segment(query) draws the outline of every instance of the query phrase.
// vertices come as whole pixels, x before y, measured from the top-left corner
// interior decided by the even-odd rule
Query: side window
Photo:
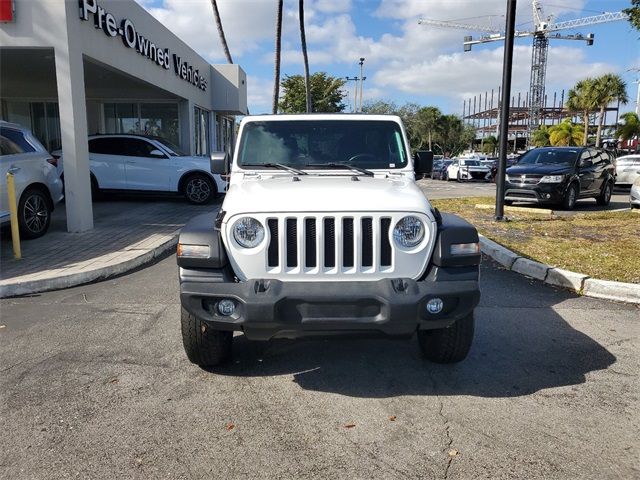
[[[580,163],[582,164],[589,161],[592,161],[592,155],[590,150],[586,150],[584,151],[583,151],[580,157]]]
[[[99,154],[120,154],[116,152],[117,148],[116,141],[119,139],[113,138],[100,138],[96,139],[89,140],[89,152]]]
[[[128,156],[147,157],[151,157],[156,158],[149,154],[151,151],[156,149],[156,147],[150,143],[144,140],[131,138],[122,138],[118,140],[120,140],[122,144],[122,155]]]
[[[26,139],[24,135],[21,131],[10,128],[2,128],[0,131],[0,135],[2,138],[2,148],[3,154],[9,154],[22,153],[35,152],[36,150]],[[4,153],[6,147],[9,153]]]

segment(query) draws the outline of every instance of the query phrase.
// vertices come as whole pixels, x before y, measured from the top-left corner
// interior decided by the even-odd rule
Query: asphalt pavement
[[[503,270],[486,260],[482,269],[482,301],[476,312],[477,326],[473,349],[465,362],[451,366],[434,365],[420,358],[415,338],[410,341],[335,339],[252,343],[237,335],[232,363],[216,371],[204,371],[188,362],[181,347],[177,269],[173,255],[148,268],[112,280],[66,290],[0,301],[0,479],[114,478],[419,478],[628,479],[640,477],[640,361],[640,312],[637,307],[578,297]]]

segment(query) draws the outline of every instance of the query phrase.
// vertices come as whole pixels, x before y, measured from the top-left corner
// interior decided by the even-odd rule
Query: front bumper
[[[566,188],[566,183],[541,183],[530,185],[505,182],[505,200],[528,202],[543,204],[547,203],[552,204],[561,203],[563,199]]]
[[[214,329],[242,331],[250,340],[267,340],[273,338],[295,338],[304,336],[355,333],[376,333],[392,336],[410,336],[418,329],[444,328],[470,313],[478,303],[480,297],[476,267],[470,267],[465,280],[419,281],[408,279],[384,279],[376,281],[341,282],[324,281],[310,282],[284,282],[277,280],[254,279],[243,282],[231,282],[221,277],[215,280],[206,273],[181,269],[181,304],[187,311],[205,321]],[[236,308],[232,316],[222,316],[217,309],[217,302],[224,298],[233,299]],[[442,299],[444,305],[440,314],[427,313],[426,302],[435,297]]]

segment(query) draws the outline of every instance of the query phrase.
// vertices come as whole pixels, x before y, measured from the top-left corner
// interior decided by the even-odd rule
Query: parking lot
[[[434,199],[439,198],[450,198],[492,196],[495,198],[495,193],[496,187],[495,183],[481,182],[468,182],[444,181],[427,179],[423,179],[418,182],[419,187],[424,191],[428,198]],[[624,188],[616,187],[611,198],[611,203],[605,207],[597,206],[595,199],[588,199],[578,200],[573,213],[583,212],[624,209],[629,207],[629,187]],[[536,204],[516,203],[516,206],[536,207]],[[542,206],[539,208],[557,208],[553,206]],[[571,214],[568,212],[561,212],[564,214]]]

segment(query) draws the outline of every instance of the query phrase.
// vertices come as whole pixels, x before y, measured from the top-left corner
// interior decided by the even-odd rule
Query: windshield
[[[524,154],[517,163],[519,165],[545,165],[549,164],[564,165],[574,165],[578,157],[579,150],[569,149],[555,149],[543,148],[541,149],[533,149]]]
[[[461,160],[460,163],[464,166],[480,166],[480,162],[476,160]]]
[[[351,166],[367,169],[398,169],[406,166],[409,159],[405,150],[400,125],[391,121],[344,120],[285,120],[279,121],[249,122],[244,126],[238,158],[238,166],[257,166],[276,163],[296,168],[317,169],[331,163],[344,163]]]
[[[174,156],[187,156],[187,153],[183,151],[180,147],[165,139],[161,137],[151,137],[155,140],[160,143]]]

